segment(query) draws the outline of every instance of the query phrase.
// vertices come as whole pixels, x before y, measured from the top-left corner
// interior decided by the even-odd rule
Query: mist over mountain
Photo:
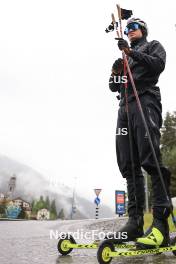
[[[9,158],[5,156],[0,155],[0,192],[7,193],[9,181],[12,176],[15,175],[17,179],[16,182],[16,187],[12,198],[20,197],[26,201],[30,202],[34,199],[38,199],[41,195],[45,197],[48,195],[50,198],[50,200],[55,199],[58,213],[60,209],[63,208],[67,218],[69,218],[71,211],[72,200],[73,194],[73,190],[67,186],[63,184],[58,181],[54,181],[51,179],[46,179],[43,175],[31,168],[27,166]],[[77,219],[80,218],[95,218],[95,204],[91,201],[88,200],[83,197],[76,195],[75,202],[76,200],[76,213],[73,217]],[[107,206],[100,206],[100,217],[111,217],[114,215],[111,209]]]

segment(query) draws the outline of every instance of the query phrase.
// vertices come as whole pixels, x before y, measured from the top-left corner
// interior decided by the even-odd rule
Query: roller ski
[[[113,258],[118,257],[130,257],[142,255],[155,254],[160,254],[166,252],[172,252],[176,257],[176,238],[170,240],[169,233],[169,228],[167,220],[163,219],[157,219],[155,218],[151,226],[147,231],[142,237],[136,239],[135,246],[134,244],[132,249],[131,247],[130,249],[131,243],[129,244],[129,248],[115,248],[114,243],[116,242],[115,239],[108,239],[103,241],[99,246],[97,253],[97,258],[99,263],[101,264],[110,263]]]
[[[139,218],[133,217],[129,217],[129,219],[125,225],[114,234],[113,232],[108,234],[105,238],[106,241],[106,239],[110,239],[112,244],[113,243],[115,248],[120,249],[133,249],[135,245],[125,243],[133,241],[137,238],[143,236],[143,217],[137,217]],[[76,243],[75,239],[70,235],[65,236],[67,237],[61,238],[59,240],[57,246],[58,252],[62,255],[67,255],[72,252],[73,249],[98,249],[99,245],[102,241],[96,239],[93,243],[89,244],[80,244]]]
[[[159,246],[151,248],[145,249],[141,249],[139,248],[136,242],[136,246],[134,246],[134,244],[132,249],[121,249],[115,250],[115,247],[111,240],[106,240],[101,243],[97,252],[97,258],[99,263],[101,264],[105,264],[110,263],[113,258],[120,257],[132,257],[141,255],[156,254],[160,254],[166,252],[172,252],[176,257],[176,242],[174,239],[174,242],[170,244],[166,247]]]
[[[70,235],[69,235],[64,238],[61,238],[58,240],[57,249],[60,254],[64,256],[65,255],[67,255],[71,253],[73,249],[98,249],[99,245],[102,241],[93,241],[95,242],[88,244],[84,244],[86,243],[80,244],[76,243],[75,239]],[[131,244],[131,245],[124,243],[119,243],[119,241],[116,243],[114,243],[114,247],[120,249],[132,249],[136,246]]]

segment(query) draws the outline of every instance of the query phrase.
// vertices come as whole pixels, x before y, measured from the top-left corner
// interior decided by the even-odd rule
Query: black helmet
[[[147,36],[148,34],[148,29],[147,25],[144,21],[139,18],[132,18],[128,20],[127,23],[127,28],[129,24],[136,23],[140,25],[141,29],[142,32],[144,36]]]

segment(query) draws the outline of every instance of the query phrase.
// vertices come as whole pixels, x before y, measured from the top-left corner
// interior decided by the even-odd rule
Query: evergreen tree
[[[161,149],[163,164],[168,167],[171,172],[171,184],[170,188],[171,192],[171,196],[174,197],[176,196],[176,112],[171,113],[167,112],[164,120],[163,127],[161,131]],[[149,196],[149,208],[151,205],[152,195],[151,180],[149,176],[148,179],[148,187],[150,195]]]
[[[33,213],[37,213],[40,209],[46,208],[46,203],[43,198],[43,197],[42,195],[38,201],[36,200],[35,199],[32,203],[32,211]]]
[[[6,215],[6,207],[8,203],[7,202],[6,198],[4,198],[1,203],[0,206],[0,215],[3,217],[7,216]]]
[[[0,205],[0,215],[4,215],[5,213],[5,205],[1,204]]]
[[[170,185],[171,195],[172,197],[176,197],[176,146],[174,146],[169,152],[168,154],[164,153],[163,156],[163,160],[164,164],[166,164],[171,172],[172,173],[171,176],[171,187]]]
[[[171,193],[172,197],[176,196],[176,112],[171,113],[167,112],[164,122],[164,128],[162,129],[161,146],[162,155],[163,159],[163,163],[168,167],[172,174],[171,177]]]
[[[32,212],[35,205],[35,200],[32,200],[31,205],[31,206]]]
[[[37,202],[38,201],[34,200],[32,202],[31,208],[32,206],[32,213],[37,213],[38,208],[37,207]]]
[[[51,203],[50,211],[51,217],[53,220],[55,218],[56,219],[57,217],[57,213],[55,201],[54,199]]]
[[[40,202],[44,202],[43,196],[41,194],[40,198]]]
[[[40,196],[40,200],[37,202],[36,206],[38,210],[45,208],[46,208],[46,204],[43,198],[43,196]]]
[[[49,196],[47,196],[45,201],[46,207],[46,209],[50,210],[50,201]]]
[[[65,218],[64,209],[62,208],[59,213],[58,216],[58,218],[64,220]]]
[[[175,146],[176,148],[176,112],[172,112],[174,113],[172,114],[168,112],[167,111],[166,116],[164,122],[164,128],[162,129],[161,146],[162,153],[167,154],[169,154],[170,150],[172,150]]]

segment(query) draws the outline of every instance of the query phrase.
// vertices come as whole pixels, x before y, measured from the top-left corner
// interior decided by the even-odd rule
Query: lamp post
[[[76,204],[75,200],[76,192],[76,185],[77,177],[74,177],[74,181],[73,194],[72,198],[71,213],[71,221],[73,218],[73,216],[76,212]]]

